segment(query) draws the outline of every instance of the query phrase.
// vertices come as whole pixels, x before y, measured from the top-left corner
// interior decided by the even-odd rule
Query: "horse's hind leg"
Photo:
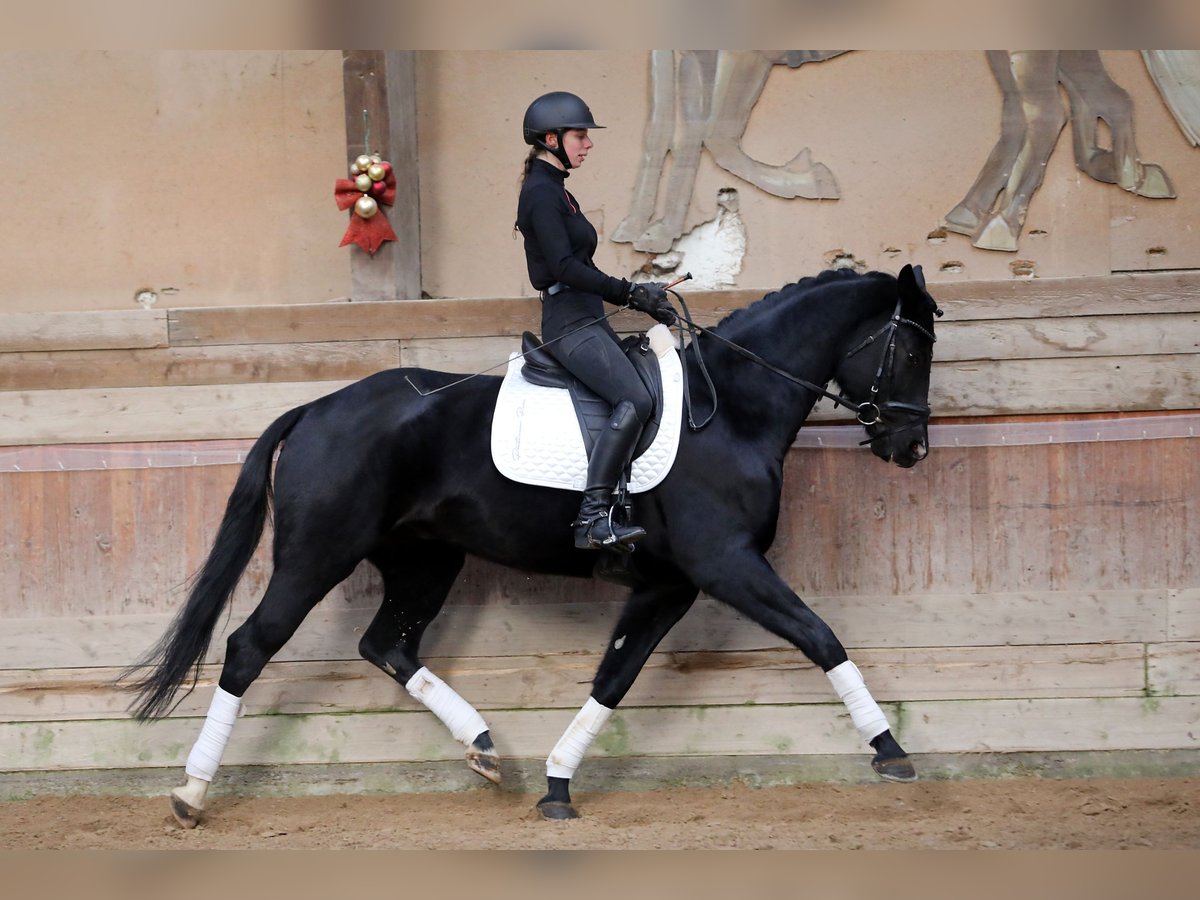
[[[187,779],[185,785],[171,792],[172,813],[182,827],[193,828],[198,824],[205,805],[206,794],[219,766],[242,706],[241,699],[267,663],[289,640],[308,613],[334,587],[349,574],[353,567],[334,570],[327,567],[322,572],[289,566],[275,569],[262,601],[241,626],[229,635],[222,673],[201,732],[188,757],[185,768]]]
[[[593,681],[593,690],[587,701],[553,749],[547,761],[547,794],[538,801],[537,808],[543,818],[553,820],[573,819],[579,817],[570,799],[570,782],[586,751],[630,688],[658,643],[689,609],[697,596],[697,589],[686,582],[676,581],[675,585],[641,588],[634,592],[621,614]]]
[[[438,614],[464,563],[464,551],[450,545],[431,541],[397,540],[367,557],[378,568],[384,580],[384,597],[382,605],[360,641],[359,652],[367,660],[382,670],[437,716],[467,749],[466,758],[471,769],[493,783],[501,782],[499,762],[485,721],[471,705],[419,661],[420,642],[427,626]]]

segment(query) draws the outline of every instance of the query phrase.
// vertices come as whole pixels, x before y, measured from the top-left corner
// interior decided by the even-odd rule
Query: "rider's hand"
[[[677,320],[677,315],[667,296],[665,285],[661,283],[637,283],[631,287],[628,297],[629,306],[650,315],[658,321],[669,326],[674,324]]]

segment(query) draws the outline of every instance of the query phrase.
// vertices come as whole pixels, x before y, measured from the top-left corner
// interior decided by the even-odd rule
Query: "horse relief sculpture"
[[[1003,94],[1001,135],[966,197],[945,216],[945,228],[971,237],[971,244],[982,249],[1015,251],[1031,199],[1043,180],[1047,162],[1068,119],[1071,124],[1076,167],[1098,181],[1116,184],[1125,190],[1147,198],[1174,198],[1172,183],[1161,166],[1141,162],[1134,139],[1133,104],[1127,92],[1117,85],[1106,71],[1097,50],[1076,51],[987,51],[987,60]],[[1099,120],[1106,122],[1111,136],[1112,149],[1100,146]],[[1058,85],[1066,89],[1069,110],[1064,108]]]
[[[752,111],[775,65],[798,66],[831,58],[847,51],[680,51],[658,50],[651,52],[651,105],[640,164],[629,213],[612,235],[613,241],[631,243],[639,251],[665,253],[682,233],[695,182],[702,149],[707,148],[719,167],[771,194],[785,198],[833,199],[840,196],[836,179],[826,166],[812,160],[809,148],[801,149],[792,160],[781,166],[765,164],[747,155],[740,145]],[[652,223],[667,153],[673,158],[665,195],[666,209],[661,219]]]
[[[1133,103],[1128,93],[1110,77],[1097,50],[1044,51],[987,51],[987,60],[1002,93],[1002,118],[999,138],[970,190],[944,218],[944,228],[969,236],[973,245],[986,250],[1015,251],[1031,200],[1042,182],[1047,162],[1067,121],[1071,122],[1076,166],[1091,177],[1146,198],[1174,198],[1175,190],[1163,167],[1140,160],[1134,137]],[[785,166],[768,165],[749,156],[740,146],[751,114],[775,65],[799,66],[832,58],[849,51],[706,51],[651,51],[651,102],[640,164],[628,214],[613,233],[613,241],[631,243],[639,251],[664,254],[682,234],[702,150],[707,149],[718,166],[768,193],[784,198],[837,199],[841,192],[832,171],[803,148]],[[1164,101],[1189,140],[1197,144],[1200,126],[1200,51],[1142,51],[1144,62]],[[672,157],[661,219],[653,221],[668,153]],[[1112,147],[1101,146],[1100,120],[1106,123]],[[1059,87],[1068,95],[1065,107]]]

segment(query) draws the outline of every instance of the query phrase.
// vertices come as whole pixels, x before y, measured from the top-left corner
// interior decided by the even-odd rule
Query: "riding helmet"
[[[562,146],[562,137],[564,132],[571,129],[592,129],[605,127],[594,122],[591,111],[584,101],[575,94],[563,91],[557,91],[542,95],[533,101],[526,110],[523,121],[523,135],[525,143],[546,150],[558,158],[568,169],[572,167]],[[551,148],[545,143],[544,136],[551,131],[558,136],[558,148]]]

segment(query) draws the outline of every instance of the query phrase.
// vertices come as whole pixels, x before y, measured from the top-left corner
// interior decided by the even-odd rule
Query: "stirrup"
[[[604,548],[621,549],[629,547],[647,534],[642,527],[614,525],[608,511],[601,511],[587,519],[576,519],[572,524],[575,529],[575,545],[577,549],[600,549]],[[607,527],[607,534],[597,535],[596,531],[602,521]]]

